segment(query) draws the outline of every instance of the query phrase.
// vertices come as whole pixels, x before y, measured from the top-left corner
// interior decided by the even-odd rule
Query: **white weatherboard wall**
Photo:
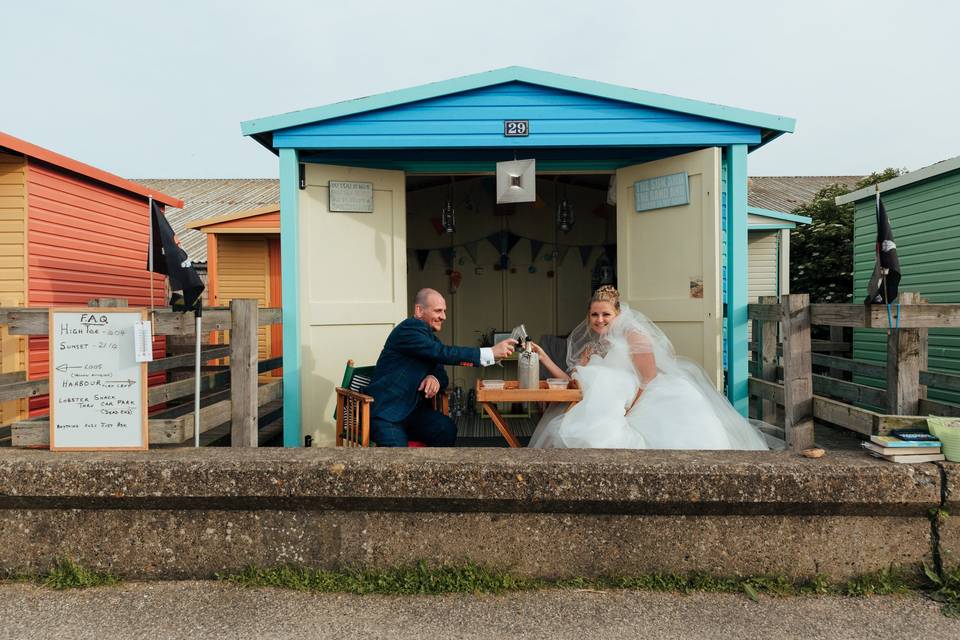
[[[781,233],[778,229],[764,231],[750,231],[748,235],[748,254],[749,270],[748,295],[750,303],[756,303],[760,296],[776,296],[778,292],[778,281],[780,277],[779,240]]]

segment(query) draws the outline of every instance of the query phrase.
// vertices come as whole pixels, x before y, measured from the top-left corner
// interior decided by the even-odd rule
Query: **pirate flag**
[[[148,257],[148,266],[153,272],[168,275],[171,294],[170,304],[174,311],[196,310],[204,286],[186,253],[179,245],[172,228],[156,201],[151,200],[151,247],[152,255]]]
[[[876,244],[876,264],[868,285],[868,294],[865,300],[865,304],[889,304],[897,298],[898,292],[898,286],[901,279],[900,265],[890,223],[878,192],[876,200],[877,237]]]

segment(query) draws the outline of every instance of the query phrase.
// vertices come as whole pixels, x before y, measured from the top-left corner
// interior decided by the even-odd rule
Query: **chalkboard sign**
[[[49,311],[50,393],[50,450],[143,450],[148,448],[147,413],[147,365],[136,361],[135,346],[135,325],[146,316],[143,309],[117,308],[56,308]]]

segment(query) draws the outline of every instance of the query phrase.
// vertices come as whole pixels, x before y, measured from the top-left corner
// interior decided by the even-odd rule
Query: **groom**
[[[457,427],[450,418],[432,408],[430,400],[449,383],[444,365],[486,366],[513,353],[515,340],[507,339],[490,348],[475,348],[443,345],[435,334],[440,331],[446,316],[446,305],[443,296],[435,290],[426,288],[418,292],[414,301],[414,317],[404,320],[392,330],[378,359],[371,383],[365,388],[365,393],[372,396],[371,437],[380,447],[406,447],[409,439],[420,441],[430,446],[453,446],[456,438]]]

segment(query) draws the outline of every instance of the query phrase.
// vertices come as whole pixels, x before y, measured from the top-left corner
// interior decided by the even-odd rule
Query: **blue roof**
[[[495,70],[299,111],[245,121],[241,123],[242,134],[254,137],[268,148],[272,148],[272,132],[343,117],[389,108],[457,93],[514,82],[518,82],[576,93],[732,123],[755,127],[761,131],[759,146],[795,129],[795,120],[791,118],[703,102],[520,67],[509,67]]]

